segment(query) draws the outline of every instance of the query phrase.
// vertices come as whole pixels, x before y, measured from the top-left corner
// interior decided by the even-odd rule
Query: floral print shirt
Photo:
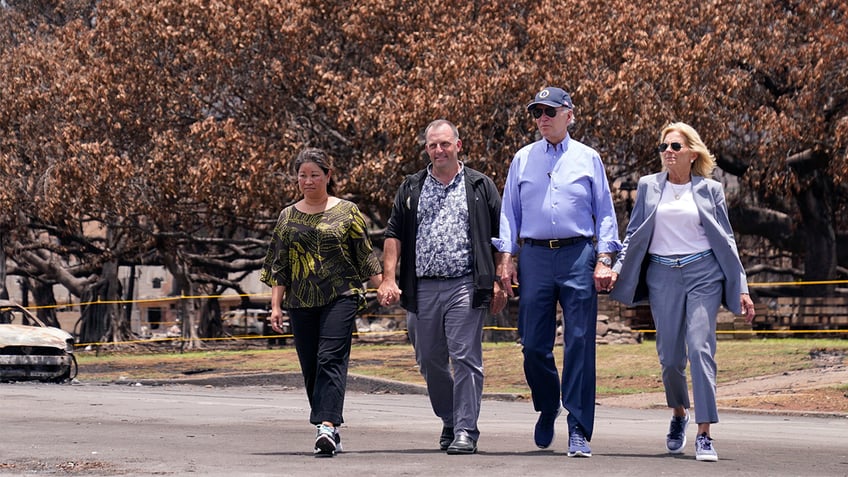
[[[421,193],[418,210],[418,234],[416,242],[416,276],[421,277],[460,277],[472,273],[472,261],[468,207],[463,168],[448,185],[444,185],[428,173]]]

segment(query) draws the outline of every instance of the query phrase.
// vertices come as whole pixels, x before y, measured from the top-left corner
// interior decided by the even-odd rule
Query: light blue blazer
[[[641,177],[637,189],[637,196],[627,229],[622,249],[618,254],[613,269],[620,275],[609,297],[630,306],[650,299],[645,278],[649,259],[648,250],[653,234],[657,208],[668,177],[667,171]],[[740,295],[748,292],[745,272],[738,255],[737,247],[730,224],[722,185],[717,181],[699,176],[692,176],[692,189],[696,205],[706,236],[725,277],[722,304],[735,314],[741,314]]]

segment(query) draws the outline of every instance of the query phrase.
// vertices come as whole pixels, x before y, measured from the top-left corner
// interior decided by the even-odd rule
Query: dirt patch
[[[841,364],[837,365],[787,372],[776,375],[756,377],[717,385],[717,401],[720,409],[747,410],[765,412],[806,413],[829,414],[848,417],[848,390],[845,386],[848,381],[848,368]],[[639,408],[666,408],[664,393],[640,393],[623,396],[612,396],[600,398],[598,402],[602,405]]]
[[[723,408],[753,409],[776,412],[786,411],[837,414],[848,414],[848,391],[841,390],[834,388],[820,388],[800,391],[793,390],[763,395],[719,399],[718,404]]]
[[[119,469],[109,463],[98,461],[64,461],[55,463],[42,461],[21,461],[17,462],[4,462],[0,463],[0,471],[4,471],[18,472],[22,474],[44,473],[51,474],[74,475],[121,475],[129,472]]]

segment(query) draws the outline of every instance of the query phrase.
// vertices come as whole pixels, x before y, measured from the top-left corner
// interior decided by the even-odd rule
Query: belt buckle
[[[674,263],[670,266],[673,268],[683,268],[684,265],[682,264],[681,263],[680,259],[674,259],[673,261]]]
[[[560,248],[559,241],[558,239],[552,239],[548,240],[549,244],[549,248],[554,249]]]

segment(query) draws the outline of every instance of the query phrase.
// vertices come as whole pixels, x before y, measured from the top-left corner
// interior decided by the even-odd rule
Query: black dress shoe
[[[477,445],[475,440],[464,433],[459,433],[447,449],[447,454],[455,455],[460,454],[474,454],[477,450]]]
[[[454,429],[451,427],[444,426],[441,433],[439,442],[440,446],[440,450],[444,451],[447,450],[450,445],[454,439]]]

